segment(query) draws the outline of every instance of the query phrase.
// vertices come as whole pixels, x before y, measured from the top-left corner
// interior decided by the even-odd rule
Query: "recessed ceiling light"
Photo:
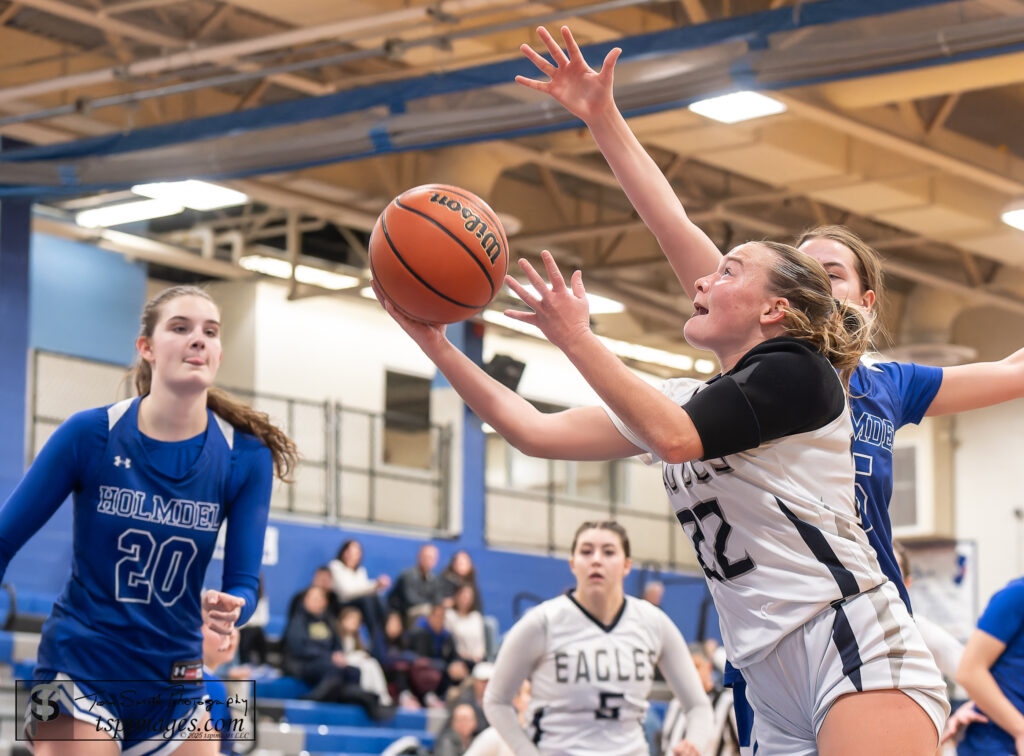
[[[1024,197],[1012,203],[1005,208],[1002,213],[1001,218],[1004,223],[1020,230],[1024,230]]]
[[[780,113],[787,109],[785,104],[780,101],[753,91],[740,91],[698,101],[688,106],[690,110],[703,116],[725,123],[733,123]]]

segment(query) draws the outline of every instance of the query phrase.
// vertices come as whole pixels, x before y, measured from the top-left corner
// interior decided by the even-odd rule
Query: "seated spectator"
[[[465,585],[473,586],[475,599],[473,609],[483,614],[482,603],[476,577],[475,567],[469,554],[464,550],[458,550],[451,558],[446,568],[442,571],[441,575],[443,598],[452,600],[457,589]]]
[[[407,646],[403,620],[399,612],[391,611],[385,621],[386,656],[381,662],[388,684],[389,691],[393,698],[397,700],[400,708],[412,710],[421,709],[421,704],[417,697],[410,689],[410,672],[417,657]]]
[[[663,583],[657,580],[653,580],[646,583],[643,588],[641,598],[656,606],[660,607],[665,588]]]
[[[234,731],[231,725],[232,715],[228,701],[228,695],[225,683],[217,675],[218,668],[234,659],[240,640],[240,631],[236,628],[231,635],[227,644],[223,644],[224,636],[212,630],[204,624],[201,629],[203,637],[203,650],[204,682],[209,699],[208,708],[209,718],[214,732],[220,733],[219,752],[223,754],[234,754],[234,750],[231,735]]]
[[[486,657],[486,633],[482,614],[474,608],[476,601],[476,589],[468,583],[457,589],[454,595],[454,606],[446,611],[445,620],[445,627],[453,635],[457,655],[465,661],[476,664]]]
[[[330,569],[325,565],[315,568],[310,584],[323,590],[326,594],[327,606],[326,612],[331,618],[335,618],[340,614],[341,604],[334,592]],[[290,600],[287,615],[289,621],[302,603],[307,589],[303,589],[294,594]]]
[[[468,678],[460,683],[457,687],[450,689],[448,693],[448,707],[450,712],[454,712],[454,707],[460,704],[467,704],[472,706],[476,712],[478,725],[478,733],[489,726],[483,707],[483,701],[487,686],[493,674],[494,666],[491,662],[482,661],[474,665]],[[452,726],[450,717],[443,727],[442,731]]]
[[[240,637],[238,647],[238,654],[241,664],[260,665],[267,663],[268,645],[265,629],[270,619],[270,604],[265,592],[263,577],[261,573],[258,585],[258,599],[256,607],[250,618],[240,629]]]
[[[429,612],[432,605],[441,603],[444,597],[440,578],[433,572],[438,560],[438,550],[433,544],[425,544],[420,547],[416,565],[405,570],[398,576],[388,597],[388,605],[401,613],[407,628],[417,618],[423,616]]]
[[[419,657],[412,671],[412,689],[422,697],[425,703],[432,706],[443,705],[439,700],[453,683],[458,683],[467,677],[469,670],[467,663],[458,657],[452,635],[444,628],[445,610],[442,604],[435,604],[431,608],[427,616],[420,618],[407,634],[406,641],[408,649]],[[434,670],[439,675],[423,675],[420,683],[416,668],[416,664]],[[428,679],[435,683],[431,690],[423,690]]]
[[[361,687],[377,695],[383,705],[389,706],[393,703],[382,668],[378,660],[369,654],[363,644],[361,636],[362,616],[359,609],[354,607],[342,608],[338,622],[338,631],[341,642],[341,649],[344,653],[348,664],[359,669]]]
[[[342,543],[335,559],[328,564],[334,592],[340,601],[342,607],[355,607],[359,609],[369,634],[371,651],[379,661],[386,651],[383,626],[386,613],[386,608],[379,594],[391,585],[391,579],[386,575],[381,575],[373,580],[369,580],[366,568],[362,566],[363,552],[360,542],[354,539],[349,539]]]
[[[313,689],[303,699],[361,704],[375,721],[387,717],[392,713],[381,707],[378,696],[363,689],[360,684],[360,671],[348,663],[328,613],[328,591],[318,586],[310,586],[305,592],[302,600],[289,621],[284,638],[284,667],[286,673],[299,678]]]
[[[439,735],[435,743],[433,752],[435,756],[463,756],[469,748],[477,729],[477,722],[474,708],[464,703],[455,707],[452,716],[451,728]]]
[[[512,750],[493,727],[487,727],[475,737],[470,747],[466,752],[464,756],[515,756]],[[526,712],[529,706],[531,684],[529,679],[525,679],[512,703],[517,713],[520,726],[526,729]]]

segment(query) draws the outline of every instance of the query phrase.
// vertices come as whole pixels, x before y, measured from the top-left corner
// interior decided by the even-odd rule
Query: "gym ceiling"
[[[626,304],[624,313],[593,316],[597,331],[607,336],[698,357],[680,338],[690,305],[653,239],[629,205],[585,129],[553,103],[511,81],[534,70],[517,51],[523,40],[540,49],[535,27],[569,25],[594,64],[615,44],[624,49],[616,74],[616,96],[644,145],[668,175],[690,214],[723,249],[750,239],[790,240],[804,228],[827,223],[847,224],[884,254],[887,277],[887,347],[900,357],[947,363],[987,354],[992,342],[976,333],[1024,334],[1024,232],[1002,223],[1001,215],[1024,195],[1024,1],[824,0],[562,0],[546,3],[517,0],[372,0],[0,0],[0,197],[34,197],[36,230],[92,242],[150,262],[152,273],[168,280],[248,279],[257,275],[237,264],[244,257],[271,257],[367,279],[366,239],[377,215],[392,196],[417,183],[455,183],[481,194],[506,219],[513,255],[535,259],[546,246],[566,265],[582,267],[588,288]],[[136,182],[204,178],[246,193],[248,203],[223,210],[186,212],[125,228],[82,228],[74,222],[78,211],[127,201]],[[784,113],[727,125],[696,114],[687,105],[723,92],[754,89],[783,102]],[[358,296],[362,284],[337,292],[290,280],[290,296]],[[982,326],[968,334],[958,327],[965,317]]]

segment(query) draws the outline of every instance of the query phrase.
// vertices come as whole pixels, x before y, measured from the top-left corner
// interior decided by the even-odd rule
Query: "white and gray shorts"
[[[892,582],[887,582],[824,611],[782,639],[766,659],[741,669],[747,684],[747,697],[756,714],[755,734],[758,756],[811,756],[817,753],[816,737],[832,704],[841,696],[861,691],[899,689],[911,698],[928,714],[940,735],[950,710],[944,681],[920,633]]]

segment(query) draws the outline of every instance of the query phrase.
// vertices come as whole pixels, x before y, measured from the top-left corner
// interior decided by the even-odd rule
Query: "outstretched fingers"
[[[565,53],[544,26],[537,27],[537,33],[547,48],[554,62],[558,66],[568,65],[569,59]]]
[[[612,79],[616,63],[622,52],[622,48],[616,47],[610,50],[605,57],[599,75],[604,79]]]
[[[552,77],[558,69],[537,52],[529,45],[525,43],[519,48],[525,57],[533,63],[541,72],[550,77]],[[516,76],[516,79],[525,78]]]
[[[540,307],[541,302],[534,293],[532,293],[518,281],[510,275],[506,275],[505,280],[505,284],[522,300],[524,304],[528,306],[535,311]]]
[[[547,250],[543,250],[541,254],[542,261],[546,269],[551,285],[551,290],[555,292],[561,292],[566,290],[566,285],[563,277],[551,253]]]

